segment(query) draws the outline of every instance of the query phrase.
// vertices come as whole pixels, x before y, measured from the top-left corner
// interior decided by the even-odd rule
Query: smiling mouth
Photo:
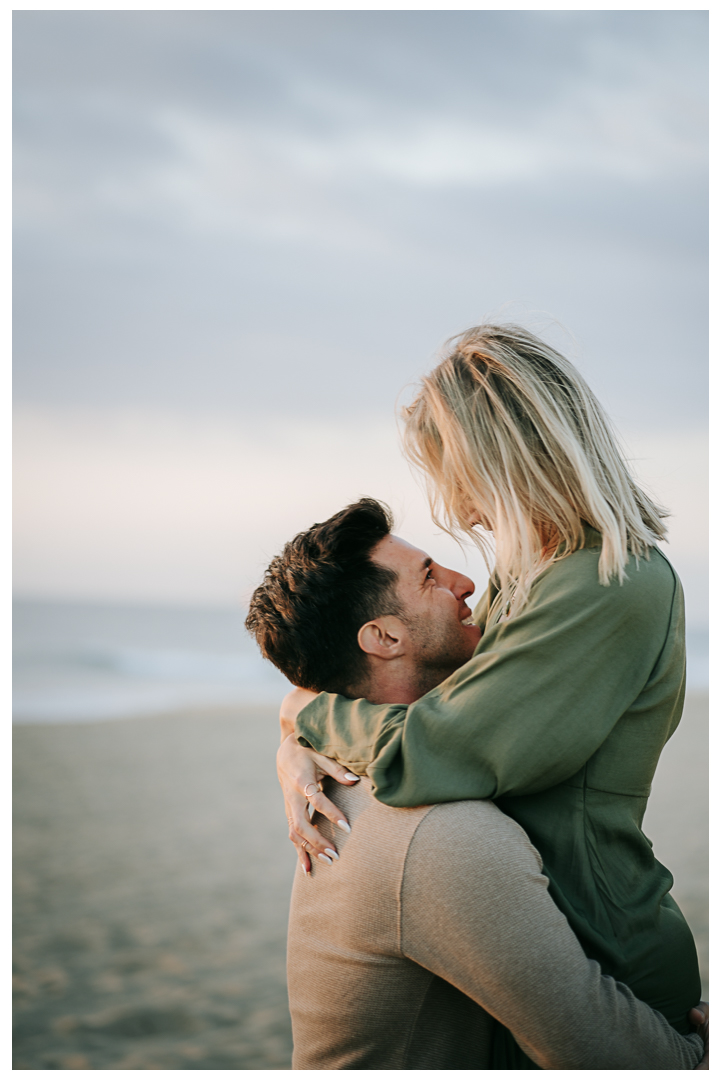
[[[461,624],[465,626],[475,626],[473,619],[472,614],[461,620]]]

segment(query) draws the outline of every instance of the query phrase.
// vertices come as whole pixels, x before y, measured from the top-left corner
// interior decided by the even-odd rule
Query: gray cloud
[[[642,425],[701,422],[705,413],[706,13],[690,12],[32,12],[15,13],[17,269],[16,288],[17,394],[22,401],[51,405],[152,405],[236,413],[350,410],[388,412],[402,384],[417,375],[446,336],[516,298],[555,315],[578,335],[581,367],[619,420]]]

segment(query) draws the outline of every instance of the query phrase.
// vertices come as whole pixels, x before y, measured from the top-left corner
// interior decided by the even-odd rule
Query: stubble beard
[[[452,623],[448,625],[429,624],[420,617],[413,617],[407,621],[415,653],[415,682],[419,697],[435,688],[471,658],[473,650],[469,648],[468,641],[459,623]]]

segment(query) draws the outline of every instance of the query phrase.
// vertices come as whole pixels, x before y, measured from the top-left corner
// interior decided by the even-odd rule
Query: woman
[[[315,830],[298,813],[305,784],[321,771],[337,776],[337,765],[317,756],[323,753],[373,780],[375,797],[393,806],[409,806],[471,798],[491,798],[524,828],[541,854],[553,896],[592,959],[663,1014],[683,1034],[689,1030],[687,1014],[700,998],[700,983],[693,937],[669,892],[673,877],[656,859],[640,828],[659,754],[681,718],[685,684],[683,597],[679,579],[656,545],[666,535],[662,512],[632,480],[599,404],[572,364],[522,327],[485,325],[468,331],[455,341],[451,354],[424,380],[417,398],[405,412],[407,453],[426,474],[434,520],[455,535],[469,535],[486,548],[489,532],[494,537],[495,565],[490,587],[473,614],[483,633],[472,661],[412,705],[376,705],[322,693],[294,715],[311,695],[291,697],[284,714],[285,731],[296,728],[280,749],[279,766],[287,803],[296,823],[298,846],[322,852]],[[524,1066],[508,1041],[506,1067]],[[323,813],[329,807],[322,797],[314,802]]]

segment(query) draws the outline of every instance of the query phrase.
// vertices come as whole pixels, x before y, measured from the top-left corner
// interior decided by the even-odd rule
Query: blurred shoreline
[[[13,719],[15,723],[86,722],[135,716],[159,715],[180,709],[236,706],[275,705],[287,691],[290,683],[263,657],[244,627],[244,610],[235,608],[16,599],[13,605]],[[687,632],[688,686],[691,691],[705,690],[708,684],[708,629],[693,626]]]
[[[276,704],[288,690],[288,681],[263,657],[244,628],[244,612],[241,608],[15,599],[13,606],[13,718],[15,723],[75,722],[161,715],[177,709]]]
[[[277,722],[275,707],[250,706],[186,710],[161,716],[79,723],[20,724],[14,728],[15,776],[15,1069],[289,1069],[291,1038],[285,986],[285,935],[294,859],[274,774]],[[644,827],[659,857],[676,875],[674,894],[695,932],[705,979],[707,963],[707,694],[689,694],[683,721],[662,755]]]

